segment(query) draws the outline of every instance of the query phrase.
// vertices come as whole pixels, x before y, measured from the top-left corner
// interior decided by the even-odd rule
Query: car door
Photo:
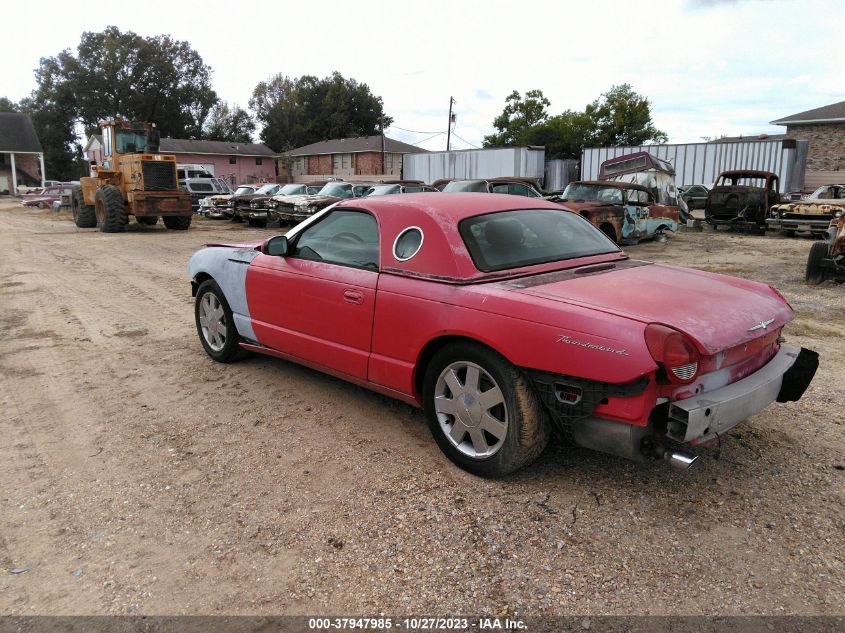
[[[291,241],[287,256],[279,257],[262,254],[255,258],[248,272],[246,284],[247,298],[254,331],[262,344],[308,362],[355,378],[366,379],[371,342],[376,289],[378,278],[378,227],[375,217],[366,212],[352,209],[336,209],[302,231]]]

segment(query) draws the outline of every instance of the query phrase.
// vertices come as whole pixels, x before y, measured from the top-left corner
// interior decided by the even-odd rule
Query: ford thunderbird
[[[436,443],[458,466],[481,476],[502,476],[531,462],[544,450],[552,429],[575,444],[638,461],[660,458],[682,468],[697,460],[697,450],[718,442],[729,429],[774,403],[799,400],[812,379],[819,361],[816,352],[786,345],[781,330],[795,315],[780,292],[763,283],[632,259],[588,220],[545,200],[482,193],[442,193],[347,199],[322,210],[282,235],[254,244],[210,244],[193,255],[189,262],[198,337],[209,357],[227,363],[254,351],[305,365],[423,408]]]

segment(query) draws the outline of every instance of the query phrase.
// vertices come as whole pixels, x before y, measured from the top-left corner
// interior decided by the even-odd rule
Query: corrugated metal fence
[[[749,169],[770,171],[779,175],[781,192],[799,190],[803,185],[808,141],[798,141],[791,139],[776,140],[757,140],[751,141],[656,145],[598,148],[585,148],[582,153],[581,164],[581,180],[593,180],[598,178],[600,164],[607,159],[644,150],[657,157],[668,161],[674,166],[676,173],[676,186],[683,187],[696,184],[712,185],[720,172],[735,169]]]
[[[403,178],[408,179],[421,180],[428,183],[444,178],[469,179],[515,176],[542,179],[544,175],[544,165],[545,149],[533,147],[518,147],[512,148],[466,150],[412,154],[403,155]]]

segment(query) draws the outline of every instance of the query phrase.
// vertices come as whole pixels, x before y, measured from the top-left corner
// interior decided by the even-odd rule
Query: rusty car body
[[[756,170],[732,170],[721,172],[707,197],[705,205],[705,220],[714,230],[721,226],[761,232],[765,232],[767,225],[766,221],[770,207],[780,202],[779,187],[779,177],[772,172]]]
[[[825,234],[825,241],[812,243],[806,266],[805,281],[810,284],[817,284],[827,279],[832,279],[838,281],[845,281],[845,216],[840,215],[832,220]]]
[[[644,186],[628,182],[618,181],[577,181],[569,183],[561,195],[546,196],[546,199],[559,204],[568,210],[583,216],[618,244],[631,245],[645,239],[651,239],[661,236],[667,231],[675,232],[678,228],[679,218],[679,210],[677,206],[664,205],[655,201],[652,192]]]
[[[71,195],[73,186],[69,184],[64,185],[57,185],[44,188],[39,191],[29,193],[23,196],[21,201],[22,205],[30,207],[35,207],[43,209],[49,208],[57,201],[61,201],[62,195]]]
[[[283,185],[275,183],[261,183],[254,192],[250,193],[233,195],[229,202],[232,210],[231,220],[235,222],[249,221],[250,225],[255,225],[259,222],[250,219],[251,207],[251,201],[262,198],[267,199],[279,193]],[[266,226],[266,218],[262,221]]]
[[[552,428],[578,445],[642,462],[656,457],[687,468],[697,457],[687,449],[722,443],[728,430],[773,403],[799,400],[819,366],[816,352],[784,344],[783,329],[795,316],[781,293],[766,284],[704,271],[633,260],[584,218],[544,199],[482,193],[423,193],[347,199],[323,210],[282,235],[249,244],[210,244],[190,257],[189,268],[197,337],[210,359],[227,364],[251,351],[299,363],[422,408],[437,444],[456,465],[480,476],[502,476],[532,462],[545,449]]]
[[[216,219],[228,219],[232,217],[233,209],[233,205],[232,200],[235,195],[253,194],[261,186],[258,184],[244,184],[237,187],[233,193],[210,196],[207,200],[210,207],[207,214],[209,218]]]
[[[832,220],[845,213],[845,185],[841,184],[823,185],[804,199],[776,204],[771,207],[766,223],[768,227],[781,230],[790,235],[797,231],[810,232],[815,235],[822,235],[826,234]]]
[[[670,163],[647,152],[635,152],[606,160],[601,163],[598,180],[626,182],[637,184],[647,188],[651,193],[656,202],[666,207],[677,209],[679,219],[685,222],[690,217],[687,203],[679,193],[675,181],[675,169]]]
[[[339,180],[333,180],[326,183],[317,194],[309,195],[291,196],[283,200],[278,201],[273,216],[281,223],[291,223],[301,221],[334,203],[347,199],[365,197],[370,189],[380,183],[373,182],[350,182]]]

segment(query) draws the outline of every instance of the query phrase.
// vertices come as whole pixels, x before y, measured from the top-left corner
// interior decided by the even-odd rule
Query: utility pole
[[[450,96],[449,114],[447,132],[447,151],[450,151],[450,146],[451,128],[453,120],[452,107],[455,102],[454,98]]]

